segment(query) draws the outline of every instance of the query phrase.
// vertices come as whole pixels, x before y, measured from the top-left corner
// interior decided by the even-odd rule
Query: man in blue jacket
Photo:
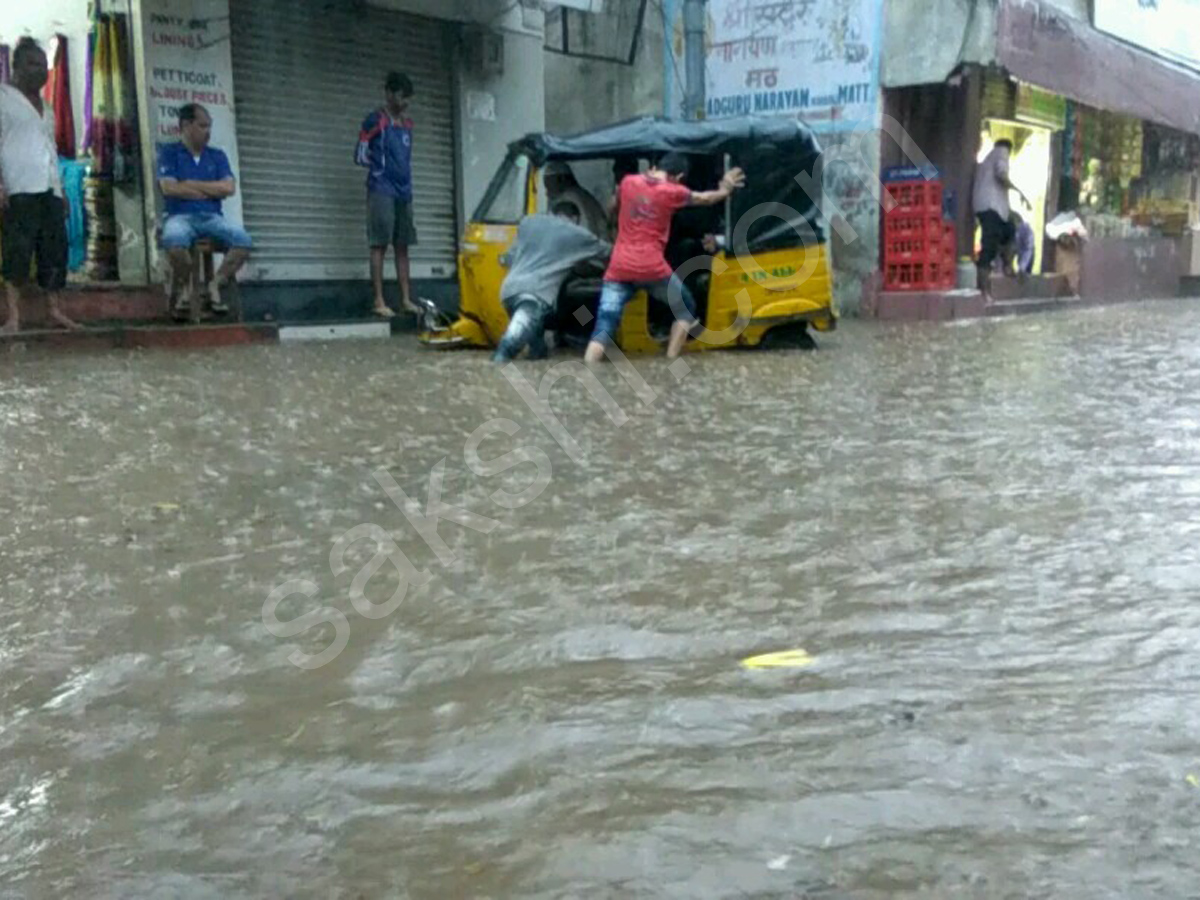
[[[414,92],[411,80],[405,74],[393,72],[385,80],[385,106],[369,115],[363,123],[356,152],[356,163],[368,169],[367,184],[367,227],[374,295],[374,314],[386,318],[395,316],[385,300],[383,289],[383,268],[388,246],[394,247],[397,273],[404,308],[420,315],[421,309],[411,300],[409,248],[417,243],[412,206],[412,149],[414,122],[406,116]]]

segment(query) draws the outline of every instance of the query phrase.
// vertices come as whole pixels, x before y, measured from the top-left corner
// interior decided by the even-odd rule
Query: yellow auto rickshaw
[[[509,318],[499,299],[505,273],[503,256],[513,241],[521,217],[550,208],[538,172],[553,161],[604,170],[614,181],[672,151],[688,153],[693,168],[686,184],[698,191],[713,189],[728,168],[739,167],[746,172],[746,186],[722,206],[682,210],[676,215],[666,256],[693,291],[706,332],[688,344],[688,351],[732,347],[812,347],[809,328],[824,332],[836,327],[825,226],[820,217],[820,147],[813,133],[799,121],[747,118],[714,122],[685,122],[646,117],[570,137],[532,134],[512,145],[465,231],[459,258],[460,306],[457,320],[428,318],[420,340],[429,347],[495,347],[507,328]],[[576,273],[565,283],[552,324],[562,343],[585,344],[599,300],[602,269]],[[616,342],[626,355],[660,352],[672,317],[669,309],[650,302],[643,291],[627,305]]]

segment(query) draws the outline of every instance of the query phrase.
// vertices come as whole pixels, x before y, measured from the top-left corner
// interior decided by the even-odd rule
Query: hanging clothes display
[[[99,15],[99,3],[91,3],[92,15],[91,22],[87,36],[85,71],[85,93],[83,105],[84,127],[82,150],[86,154],[91,151],[93,136],[93,118],[94,84],[95,72],[94,65]]]
[[[85,268],[86,276],[89,280],[98,281],[116,280],[119,276],[118,263],[118,231],[116,223],[114,191],[111,176],[97,175],[93,172],[85,177],[83,185],[83,208],[86,215],[86,235]]]
[[[69,206],[68,227],[68,269],[72,272],[79,272],[83,267],[86,259],[87,243],[85,212],[85,195],[84,184],[87,167],[83,162],[65,159],[59,159],[59,170],[66,198]]]
[[[125,14],[114,14],[100,17],[94,25],[95,47],[93,63],[92,106],[89,147],[95,159],[93,173],[111,176],[115,183],[126,183],[137,176],[137,132],[135,116],[135,99],[132,93],[128,33]]]
[[[86,88],[89,109],[85,114],[86,146],[92,156],[90,170],[84,182],[84,207],[87,214],[86,274],[92,280],[109,280],[118,278],[118,230],[115,217],[115,186],[135,182],[138,177],[138,142],[128,24],[128,17],[122,13],[94,17],[89,43],[90,63]]]
[[[67,36],[56,34],[51,45],[51,54],[53,61],[43,93],[44,100],[53,108],[55,116],[55,137],[58,155],[63,158],[74,159],[76,155],[76,137],[73,107],[71,101],[68,44]]]

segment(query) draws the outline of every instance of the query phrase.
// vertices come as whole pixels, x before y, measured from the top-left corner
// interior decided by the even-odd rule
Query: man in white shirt
[[[1009,175],[1009,162],[1013,144],[1007,139],[1000,139],[977,168],[973,188],[973,208],[982,232],[982,249],[977,265],[979,287],[986,299],[990,299],[990,275],[993,262],[1015,238],[1015,228],[1011,222],[1010,191],[1016,191],[1026,207],[1031,208],[1028,199],[1011,181]]]
[[[0,85],[0,214],[2,218],[2,272],[6,287],[8,316],[0,335],[18,332],[20,294],[30,280],[31,264],[36,257],[38,283],[47,293],[50,320],[62,327],[76,330],[79,326],[60,311],[57,297],[65,285],[68,255],[65,202],[58,166],[53,113],[39,95],[48,80],[47,56],[35,41],[26,37],[19,42],[12,57],[12,85]]]

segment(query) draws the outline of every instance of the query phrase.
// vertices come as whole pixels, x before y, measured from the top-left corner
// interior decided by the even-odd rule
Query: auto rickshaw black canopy
[[[798,121],[778,118],[746,117],[716,121],[690,122],[647,116],[570,136],[532,133],[510,145],[509,159],[524,155],[540,168],[547,163],[657,156],[670,152],[698,155],[728,155],[732,166],[744,168],[748,182],[731,199],[726,229],[734,256],[761,251],[802,247],[825,242],[826,232],[821,213],[821,147],[812,129]],[[692,185],[696,190],[712,189],[714,185]]]
[[[647,117],[614,124],[579,134],[565,137],[539,133],[528,135],[513,145],[513,149],[526,154],[540,167],[549,161],[566,161],[596,159],[636,154],[659,154],[673,151],[695,154],[728,153],[735,158],[764,145],[770,145],[798,162],[808,160],[810,165],[821,154],[821,149],[814,133],[801,122],[779,118],[749,117],[715,121],[691,122],[655,117]]]

